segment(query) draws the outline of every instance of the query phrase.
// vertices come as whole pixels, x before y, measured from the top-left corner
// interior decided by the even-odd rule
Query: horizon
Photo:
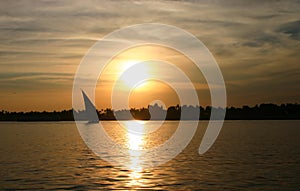
[[[259,107],[262,105],[274,105],[279,107],[283,105],[300,105],[300,103],[294,102],[293,104],[292,102],[282,103],[276,104],[278,103],[265,102],[267,103],[260,103],[252,105],[233,106],[229,106],[227,105],[225,109],[235,108],[237,109],[241,109],[244,107],[251,107],[249,108]],[[19,113],[22,112],[26,113],[31,112],[57,112],[68,111],[72,110],[77,111],[75,112],[80,112],[86,110],[75,110],[73,109],[75,108],[67,108],[59,110],[34,110],[18,111],[14,111],[2,109],[0,107],[0,112],[11,112],[9,113],[15,112]],[[150,106],[155,106],[155,104],[151,105],[150,103],[149,105],[136,108],[135,107],[119,109],[107,108],[97,108],[95,109],[99,112],[109,109],[113,111],[118,111],[129,110],[136,109],[134,110],[146,109]],[[177,105],[180,107],[186,106],[189,107],[189,106],[194,107],[200,107],[204,108],[204,109],[208,107],[213,107],[210,105],[184,105],[174,104],[176,105],[171,105],[167,106],[159,105],[158,106],[163,108],[163,110],[166,110],[171,107],[176,107]],[[216,108],[220,108],[222,107],[218,107]]]
[[[223,75],[227,92],[227,105],[238,107],[245,105],[254,105],[260,103],[300,103],[299,50],[300,3],[294,0],[273,2],[249,1],[242,2],[235,0],[225,2],[221,1],[203,1],[199,2],[189,1],[175,1],[170,4],[168,1],[130,1],[126,2],[110,1],[88,2],[73,1],[72,5],[64,1],[51,1],[1,2],[0,15],[1,52],[1,67],[0,78],[1,90],[0,95],[1,99],[0,108],[8,111],[51,110],[62,110],[66,108],[72,108],[72,96],[73,78],[82,58],[92,45],[109,33],[115,30],[132,24],[160,22],[182,28],[191,33],[201,40],[211,52],[218,63]],[[206,81],[201,73],[195,69],[193,62],[176,50],[160,46],[147,45],[128,49],[115,56],[100,77],[95,92],[95,104],[97,108],[111,108],[110,96],[113,83],[124,71],[138,62],[149,58],[162,60],[172,63],[184,71],[193,82],[199,98],[200,105],[211,105],[210,94]],[[172,88],[163,83],[152,81],[140,86],[133,91],[129,99],[130,107],[142,107],[149,104],[154,100],[161,100],[166,106],[178,103],[178,97]],[[141,75],[146,77],[153,75],[159,76],[167,74],[170,79],[179,87],[186,87],[172,75],[172,71],[165,68],[144,64]],[[125,86],[132,85],[126,78],[122,80]],[[96,19],[104,17],[108,19]],[[110,52],[109,48],[105,51]]]

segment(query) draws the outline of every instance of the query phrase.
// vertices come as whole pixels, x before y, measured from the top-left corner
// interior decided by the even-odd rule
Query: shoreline
[[[300,118],[286,118],[282,119],[270,118],[262,118],[260,119],[224,119],[224,121],[295,121],[300,120]],[[1,120],[0,123],[9,122],[21,122],[19,123],[26,122],[64,122],[75,122],[75,120]],[[138,119],[118,120],[108,119],[106,120],[99,120],[99,122],[104,121],[135,121],[133,120],[140,121],[195,121],[197,120],[185,120],[175,119],[169,120],[171,119],[161,120],[144,120]],[[220,120],[201,119],[197,121],[218,121]],[[87,122],[87,120],[78,120],[81,122]]]

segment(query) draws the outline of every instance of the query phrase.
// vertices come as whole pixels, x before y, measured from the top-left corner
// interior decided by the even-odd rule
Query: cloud
[[[266,44],[270,44],[268,45],[274,46],[278,45],[280,43],[280,39],[274,34],[270,34],[264,33],[265,34],[256,35],[252,37],[251,37],[244,43],[243,44],[244,46],[255,47],[261,47],[265,45]]]
[[[289,22],[282,25],[278,28],[278,31],[283,33],[289,35],[289,37],[293,39],[300,40],[300,20],[296,20],[298,21]]]
[[[55,84],[54,89],[60,89],[63,87],[71,87],[73,80],[73,74],[67,73],[45,73],[31,72],[27,72],[5,73],[1,72],[3,73],[0,73],[0,83],[3,90],[2,94],[5,93],[5,90],[13,90],[17,92],[27,92],[33,90],[37,90],[39,91],[53,89],[53,84]]]
[[[292,95],[300,80],[296,71],[299,71],[299,58],[300,4],[299,0],[230,0],[226,1],[218,0],[163,1],[164,0],[114,1],[54,1],[43,0],[45,1],[0,1],[0,51],[1,83],[8,84],[0,88],[14,88],[33,89],[42,87],[44,83],[54,88],[60,88],[60,82],[64,85],[71,84],[69,75],[74,74],[81,59],[90,47],[99,39],[116,29],[134,24],[154,22],[169,24],[185,29],[195,35],[208,47],[219,63],[227,83],[232,85],[227,88],[230,93],[229,103],[235,104],[236,97],[247,97],[247,92],[257,84],[261,87],[257,93],[264,97],[276,100],[292,99],[291,101],[300,101]],[[286,93],[270,95],[269,87],[275,89],[286,88]],[[278,88],[278,83],[285,86]],[[67,80],[62,82],[54,79]],[[170,34],[170,38],[177,38]],[[50,70],[53,74],[47,74]],[[250,99],[246,102],[252,103]]]

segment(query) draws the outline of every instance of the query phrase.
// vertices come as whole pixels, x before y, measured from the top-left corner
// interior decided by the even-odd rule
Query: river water
[[[300,190],[300,121],[273,121],[225,121],[222,131],[212,148],[202,156],[198,155],[198,149],[207,124],[207,121],[200,121],[196,134],[186,149],[176,157],[164,164],[150,169],[128,168],[113,165],[97,156],[89,149],[81,138],[74,122],[36,122],[32,123],[14,122],[0,122],[0,190],[39,190],[43,189],[54,190],[108,190],[112,189],[127,190],[143,189],[158,190],[270,190]],[[102,123],[111,138],[125,147],[147,149],[161,144],[170,137],[178,125],[178,121],[166,121],[162,127],[150,134],[147,138],[139,139],[126,135],[126,129],[122,130],[116,121],[107,121]],[[143,122],[143,126],[147,126],[149,122]]]

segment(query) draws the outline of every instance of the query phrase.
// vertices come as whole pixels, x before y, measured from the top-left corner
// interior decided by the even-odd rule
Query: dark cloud
[[[245,46],[254,47],[261,47],[267,44],[273,46],[275,46],[279,44],[280,43],[280,39],[274,34],[261,34],[256,36],[251,36],[250,35],[249,40],[242,44]]]
[[[300,20],[296,20],[298,21],[289,22],[282,25],[278,28],[278,31],[285,34],[289,35],[289,37],[293,39],[300,40]]]

